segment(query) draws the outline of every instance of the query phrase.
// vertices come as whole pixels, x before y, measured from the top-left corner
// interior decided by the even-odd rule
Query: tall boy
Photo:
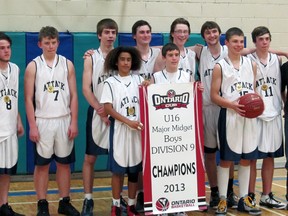
[[[37,216],[50,216],[49,212],[48,203],[46,199],[49,179],[49,167],[52,160],[55,159],[57,168],[56,175],[56,180],[58,185],[60,198],[58,210],[60,214],[77,216],[81,214],[71,205],[69,196],[70,190],[70,179],[71,177],[70,164],[75,162],[74,139],[78,134],[78,128],[77,124],[78,118],[78,100],[76,88],[75,70],[72,62],[63,56],[57,54],[57,49],[59,45],[59,32],[53,27],[47,26],[40,29],[38,40],[38,46],[42,50],[42,54],[34,59],[27,65],[24,82],[26,111],[30,129],[29,134],[30,140],[35,143],[35,160],[34,181],[38,202],[38,209]]]
[[[225,43],[228,48],[228,56],[217,63],[214,68],[212,77],[211,90],[211,101],[221,107],[219,118],[219,124],[218,131],[220,142],[220,163],[217,174],[220,199],[216,212],[219,215],[226,215],[227,211],[227,187],[229,176],[229,168],[234,161],[239,161],[238,177],[239,183],[239,195],[240,199],[238,203],[238,211],[245,212],[256,215],[261,214],[260,210],[256,208],[255,204],[247,194],[247,189],[249,185],[250,163],[251,159],[256,159],[257,155],[257,144],[256,140],[257,126],[256,119],[248,119],[243,117],[243,105],[238,104],[238,98],[246,93],[253,93],[255,84],[256,66],[251,60],[246,57],[241,56],[241,52],[244,47],[244,35],[241,29],[234,27],[226,31],[226,38]],[[242,85],[243,82],[247,85]]]

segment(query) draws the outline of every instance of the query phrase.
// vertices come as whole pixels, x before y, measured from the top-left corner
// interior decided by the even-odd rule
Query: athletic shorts
[[[39,141],[36,145],[35,165],[46,165],[50,163],[54,158],[58,163],[65,164],[69,164],[75,162],[74,140],[69,140],[68,135],[68,129],[70,125],[71,118],[69,115],[64,117],[48,119],[38,118],[37,117],[36,121],[40,137]]]
[[[204,133],[204,147],[205,153],[214,153],[217,151],[218,147],[218,140],[217,131],[219,115],[220,111],[220,107],[216,105],[209,105],[207,106],[203,106],[203,113]]]
[[[109,138],[109,126],[106,126],[106,125],[101,119],[92,106],[89,106],[87,113],[86,130],[86,149],[85,153],[88,155],[95,155],[93,156],[108,154]]]
[[[241,116],[233,110],[224,108],[221,108],[219,118],[218,129],[220,145],[220,159],[230,161],[238,161],[241,159],[246,159],[248,160],[257,159],[258,155],[258,150],[257,146],[258,142],[257,140],[258,136],[258,126],[256,118],[252,119],[246,118]]]
[[[12,135],[7,137],[0,137],[0,174],[7,174],[9,175],[16,174],[18,157],[18,140],[17,135],[16,133]]]
[[[283,116],[279,115],[273,119],[269,121],[265,121],[261,119],[257,118],[259,129],[258,148],[259,154],[258,158],[261,159],[269,157],[275,158],[277,157],[281,157],[284,155],[283,142],[283,134],[282,121],[282,117]]]

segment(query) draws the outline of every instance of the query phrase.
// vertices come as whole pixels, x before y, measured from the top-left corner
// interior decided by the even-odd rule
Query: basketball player
[[[282,138],[282,120],[281,111],[282,107],[281,92],[281,74],[280,70],[281,62],[279,57],[275,54],[269,52],[268,50],[270,46],[271,36],[269,29],[263,26],[258,26],[252,32],[252,39],[257,51],[247,56],[257,64],[256,87],[257,92],[260,94],[264,102],[265,108],[263,114],[257,118],[259,131],[258,144],[258,159],[263,159],[261,172],[262,180],[262,193],[259,204],[269,208],[282,209],[286,209],[286,204],[280,202],[275,199],[272,191],[271,193],[274,170],[274,158],[280,157],[284,156]],[[257,160],[251,160],[249,191],[249,196],[253,199],[255,199],[255,188],[257,172],[256,165]],[[271,133],[273,130],[273,136]]]
[[[111,212],[111,216],[117,216],[121,215],[120,204],[120,194],[122,190],[124,173],[128,175],[128,198],[127,215],[130,216],[139,215],[135,208],[135,199],[137,187],[138,175],[141,170],[142,172],[142,161],[140,131],[143,127],[143,125],[140,121],[139,110],[139,97],[138,86],[143,82],[143,78],[139,75],[131,74],[129,70],[139,70],[141,66],[141,56],[137,49],[133,47],[117,47],[108,54],[106,58],[104,68],[106,72],[111,70],[116,71],[114,75],[105,81],[101,101],[104,105],[105,111],[110,117],[111,124],[110,129],[109,163],[109,168],[112,173],[112,188],[113,204]]]
[[[84,216],[92,216],[94,204],[92,193],[93,189],[94,173],[94,165],[98,155],[108,154],[109,132],[109,126],[110,122],[102,104],[100,103],[100,99],[102,92],[104,82],[110,74],[108,73],[104,73],[104,62],[107,55],[114,47],[114,43],[118,33],[118,26],[116,22],[108,17],[99,21],[97,25],[97,34],[100,44],[99,48],[93,51],[91,55],[87,56],[84,60],[83,83],[82,90],[83,88],[83,94],[90,105],[88,109],[86,127],[86,151],[83,166],[83,170],[84,200],[81,215]]]
[[[0,35],[0,105],[0,150],[0,198],[0,216],[23,216],[13,211],[13,209],[8,204],[8,195],[10,183],[11,175],[16,174],[18,155],[18,140],[17,136],[21,136],[24,134],[24,130],[18,109],[19,75],[20,71],[17,65],[11,62],[10,63],[12,41],[10,37],[5,34],[1,32]]]
[[[132,29],[132,34],[133,38],[136,42],[136,48],[140,53],[142,62],[141,67],[139,71],[133,71],[133,73],[138,74],[144,78],[146,80],[150,80],[152,75],[155,62],[157,57],[161,51],[160,48],[156,47],[150,47],[150,43],[152,38],[152,28],[150,24],[146,21],[144,20],[138,20],[133,24]],[[143,184],[142,173],[139,173],[138,184],[138,189],[136,195],[137,199],[136,204],[136,209],[139,213],[144,211],[144,203]]]
[[[243,105],[239,105],[237,101],[239,97],[245,94],[254,92],[256,69],[256,64],[246,57],[241,56],[241,52],[244,47],[244,35],[241,29],[234,27],[226,31],[226,38],[225,43],[228,49],[228,56],[216,63],[212,74],[211,91],[211,101],[221,107],[219,118],[219,125],[218,129],[220,144],[220,163],[217,174],[220,199],[215,215],[226,215],[227,211],[227,203],[226,199],[227,191],[227,186],[229,178],[229,169],[233,161],[239,161],[238,177],[239,185],[239,195],[240,199],[238,203],[238,211],[247,212],[250,214],[258,215],[262,212],[256,206],[252,199],[247,195],[247,189],[249,185],[250,163],[251,159],[256,159],[257,155],[257,145],[256,141],[257,135],[257,124],[256,119],[243,118]]]
[[[196,55],[194,51],[185,47],[184,46],[188,39],[191,32],[190,25],[188,21],[186,19],[182,18],[176,18],[172,23],[170,27],[170,41],[178,46],[180,50],[180,59],[179,63],[178,68],[183,70],[193,76],[195,76],[196,66]],[[160,71],[165,68],[165,63],[162,58],[162,54],[159,54],[156,61],[154,69],[154,72]]]
[[[70,176],[71,178],[70,164],[75,162],[74,139],[78,134],[78,128],[77,124],[78,116],[78,101],[76,87],[75,71],[72,62],[64,57],[57,54],[57,49],[59,45],[59,35],[56,28],[49,26],[41,28],[38,38],[38,46],[42,51],[42,55],[35,58],[27,65],[24,82],[26,111],[30,129],[29,134],[30,141],[35,142],[35,160],[34,181],[38,202],[38,209],[37,216],[50,216],[49,212],[48,203],[46,199],[49,179],[49,166],[52,160],[55,159],[57,168],[56,175],[56,179],[59,189],[59,194],[60,198],[58,210],[59,215],[60,214],[77,216],[81,214],[71,205],[69,196],[70,190]]]

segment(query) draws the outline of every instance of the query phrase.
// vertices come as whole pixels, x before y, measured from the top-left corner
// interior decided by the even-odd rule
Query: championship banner
[[[144,203],[145,215],[152,215],[177,212],[201,210],[206,210],[204,160],[203,126],[202,115],[202,94],[197,87],[199,83],[166,84],[152,84],[147,87],[139,86],[141,121],[144,126],[142,133],[143,176],[144,198]]]

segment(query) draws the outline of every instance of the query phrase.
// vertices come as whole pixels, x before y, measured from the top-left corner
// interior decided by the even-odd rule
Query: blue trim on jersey
[[[86,149],[85,153],[88,155],[95,155],[93,156],[102,155],[107,155],[108,153],[108,149],[106,149],[102,148],[95,143],[92,134],[93,134],[92,127],[92,122],[94,110],[95,109],[91,106],[89,106],[87,112],[86,129]]]

